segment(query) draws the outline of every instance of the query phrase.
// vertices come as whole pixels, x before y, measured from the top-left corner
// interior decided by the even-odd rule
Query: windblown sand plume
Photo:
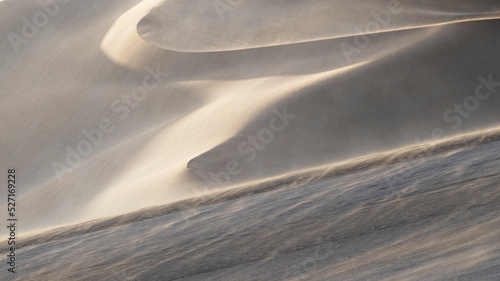
[[[109,0],[0,0],[1,169],[15,172],[15,215],[17,227],[16,273],[8,272],[10,257],[5,255],[0,280],[499,280],[500,276],[500,208],[500,109],[500,1],[296,0]],[[11,187],[6,176],[1,193],[2,217],[7,223]],[[13,230],[2,228],[2,251],[8,254]]]

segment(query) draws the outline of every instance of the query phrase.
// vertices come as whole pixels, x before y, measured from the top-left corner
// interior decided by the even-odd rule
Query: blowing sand
[[[500,35],[500,1],[349,1],[333,0],[289,1],[159,0],[67,1],[0,0],[0,132],[0,160],[2,171],[15,167],[18,175],[17,215],[26,246],[20,246],[18,280],[135,280],[356,280],[497,280],[499,255],[497,130],[500,125]],[[378,165],[329,174],[331,167],[364,159],[379,159]],[[408,161],[393,161],[419,144],[428,152]],[[311,262],[317,247],[338,247]],[[449,146],[444,151],[427,146],[431,143],[444,141]],[[0,190],[0,198],[7,198],[6,189]],[[0,279],[13,277],[3,270]],[[56,232],[51,229],[77,224]],[[7,209],[6,200],[2,200],[1,210]],[[7,237],[7,229],[2,228],[0,235]],[[245,196],[228,196],[241,191]]]

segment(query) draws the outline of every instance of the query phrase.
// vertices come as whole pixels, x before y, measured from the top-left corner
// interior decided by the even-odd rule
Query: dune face
[[[500,100],[497,89],[472,115],[465,109],[474,103],[476,89],[490,79],[500,81],[492,76],[500,61],[493,56],[499,43],[494,22],[473,22],[435,28],[434,34],[425,38],[418,32],[408,31],[381,34],[370,47],[378,49],[380,45],[395,41],[401,33],[409,33],[422,39],[402,49],[344,71],[317,74],[315,81],[296,88],[284,99],[271,104],[258,116],[231,138],[191,160],[187,165],[195,173],[216,184],[236,183],[258,177],[274,175],[300,168],[347,159],[415,143],[419,141],[448,136],[474,129],[497,125],[500,115],[497,105]],[[464,108],[464,118],[455,111],[456,104]],[[478,42],[492,42],[481,47],[479,52]],[[488,96],[488,90],[481,88],[484,92]],[[474,55],[469,52],[477,50]]]
[[[186,198],[217,186],[226,186],[364,155],[432,139],[436,128],[444,129],[443,137],[497,125],[499,95],[493,92],[474,112],[461,114],[454,106],[465,102],[485,80],[498,81],[497,20],[483,21],[494,13],[496,4],[478,6],[467,17],[478,20],[423,28],[404,28],[403,21],[414,20],[424,14],[433,15],[424,25],[451,22],[450,16],[472,8],[467,4],[449,6],[416,1],[405,12],[414,16],[392,17],[395,31],[386,31],[362,37],[347,32],[362,22],[357,10],[366,11],[366,19],[377,22],[369,11],[387,7],[390,2],[378,2],[372,5],[343,5],[342,14],[351,15],[349,20],[329,21],[333,26],[322,26],[320,15],[314,17],[318,32],[338,32],[321,37],[334,39],[309,38],[303,44],[286,39],[277,46],[228,52],[180,53],[156,48],[137,34],[145,20],[171,2],[142,1],[95,3],[77,1],[45,7],[28,1],[19,2],[7,1],[3,4],[2,30],[3,46],[1,79],[5,94],[2,112],[9,122],[2,123],[6,131],[16,131],[3,139],[2,164],[22,167],[24,188],[21,195],[24,202],[33,202],[33,208],[20,210],[28,229],[109,215]],[[24,37],[35,15],[48,10],[56,11],[45,26],[37,27],[30,38],[12,44],[13,34]],[[185,13],[209,4],[205,0],[179,10],[180,2],[172,1],[169,11]],[[236,33],[241,24],[237,11],[250,15],[252,10],[235,8],[233,16],[239,18],[231,25],[226,18],[219,26],[229,26]],[[296,0],[280,13],[273,11],[277,18],[286,18],[302,4]],[[480,91],[484,95],[497,88],[494,81]],[[297,28],[288,28],[282,35],[297,36]],[[213,35],[213,40],[223,42],[229,35]],[[188,30],[172,30],[168,34],[188,34]],[[30,112],[38,112],[37,118],[23,118]],[[137,200],[137,191],[151,195]],[[193,26],[199,26],[194,15],[189,19]],[[328,1],[334,7],[342,4],[337,1]],[[65,32],[69,28],[77,28],[78,32]],[[53,205],[52,199],[66,203]],[[313,9],[325,9],[325,3]],[[262,28],[253,24],[251,30]],[[334,26],[343,22],[344,28]],[[476,109],[472,102],[468,109]]]
[[[25,239],[20,254],[25,263],[19,276],[10,280],[295,280],[499,280],[500,225],[498,205],[500,201],[498,167],[500,163],[500,131],[496,130],[409,150],[403,153],[390,153],[343,165],[326,167],[290,176],[286,182],[280,178],[266,183],[162,207],[151,208],[138,212],[64,228]],[[410,170],[407,161],[392,161],[403,155],[414,159]],[[419,160],[414,156],[421,153],[426,156]],[[0,277],[10,277],[3,270]],[[373,165],[383,161],[387,165]]]
[[[102,280],[192,280],[454,280],[498,280],[498,244],[498,129],[500,125],[500,1],[297,0],[256,1],[234,0],[85,0],[0,0],[0,130],[0,169],[17,169],[17,216],[25,243],[19,246],[20,273],[12,280]],[[330,248],[332,242],[340,247],[307,266],[318,245]],[[44,253],[54,254],[49,266],[41,261]],[[72,258],[75,253],[82,254],[83,267]],[[2,199],[1,210],[7,209],[7,201]],[[0,198],[7,198],[7,190],[1,190]],[[0,279],[13,278],[1,271]],[[0,233],[5,238],[9,229],[3,228]],[[376,265],[393,264],[386,270]],[[92,253],[106,253],[95,259]]]
[[[271,2],[262,0],[250,1],[241,0],[235,1],[187,0],[166,0],[148,13],[138,24],[138,33],[148,42],[164,49],[185,52],[204,52],[237,50],[299,43],[368,34],[376,34],[390,31],[411,29],[445,24],[452,22],[472,21],[494,18],[500,16],[500,4],[493,0],[476,3],[464,0],[458,1],[417,1],[379,0],[367,2],[362,0],[350,1],[326,1],[322,0],[302,1],[293,1],[281,0]]]

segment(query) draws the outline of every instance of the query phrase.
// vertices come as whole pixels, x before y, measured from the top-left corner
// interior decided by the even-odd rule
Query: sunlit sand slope
[[[500,2],[493,0],[474,2],[463,0],[434,1],[430,0],[411,1],[383,0],[368,1],[358,0],[321,0],[299,1],[279,0],[270,2],[265,0],[214,1],[210,0],[165,0],[145,16],[138,24],[138,33],[147,41],[162,48],[183,52],[227,51],[315,41],[364,34],[372,34],[397,30],[412,29],[455,22],[490,19],[500,16]]]

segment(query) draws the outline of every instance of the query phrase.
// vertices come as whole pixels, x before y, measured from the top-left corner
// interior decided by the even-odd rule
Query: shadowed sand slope
[[[208,195],[193,198],[162,206],[152,207],[128,214],[87,222],[73,226],[63,227],[23,239],[23,247],[55,241],[102,230],[109,228],[150,219],[162,216],[208,206],[276,190],[287,189],[337,177],[348,174],[362,172],[394,164],[398,168],[394,170],[394,175],[384,175],[388,188],[393,188],[407,177],[413,176],[412,167],[425,161],[430,156],[437,156],[443,154],[451,154],[500,141],[500,129],[482,131],[477,133],[460,136],[435,143],[428,143],[388,152],[349,160],[335,164],[318,167],[259,181],[213,193]]]
[[[493,126],[500,121],[500,87],[485,101],[480,104],[478,110],[458,118],[452,111],[473,99],[477,89],[487,91],[482,84],[491,75],[499,73],[500,58],[494,55],[500,42],[497,32],[498,21],[455,24],[435,29],[433,34],[390,54],[372,53],[375,57],[365,64],[319,75],[289,92],[285,98],[269,104],[254,118],[234,136],[204,153],[190,160],[188,167],[195,173],[216,185],[232,184],[262,176],[268,176],[323,163],[333,162],[406,145],[440,136],[452,135],[462,130]],[[423,34],[413,31],[402,31],[383,34],[371,43],[369,51],[380,49],[386,44],[405,34],[411,33],[414,40]]]
[[[274,188],[261,193],[224,199],[207,204],[193,204],[186,200],[185,207],[167,206],[45,233],[25,240],[18,253],[20,259],[24,261],[21,272],[15,280],[330,280],[497,280],[500,275],[498,265],[500,253],[499,187],[500,145],[497,131],[462,137],[433,146],[427,146],[365,159],[352,164],[349,171],[341,167],[326,167],[309,172],[312,177],[307,181],[297,181],[298,177],[290,177],[296,182],[285,188]],[[393,161],[402,156],[412,158],[410,168],[407,161]],[[250,191],[258,189],[259,185],[245,187]],[[381,160],[385,165],[372,165]],[[208,202],[214,199],[206,198],[200,201]],[[1,271],[0,277],[5,277],[6,271]]]

